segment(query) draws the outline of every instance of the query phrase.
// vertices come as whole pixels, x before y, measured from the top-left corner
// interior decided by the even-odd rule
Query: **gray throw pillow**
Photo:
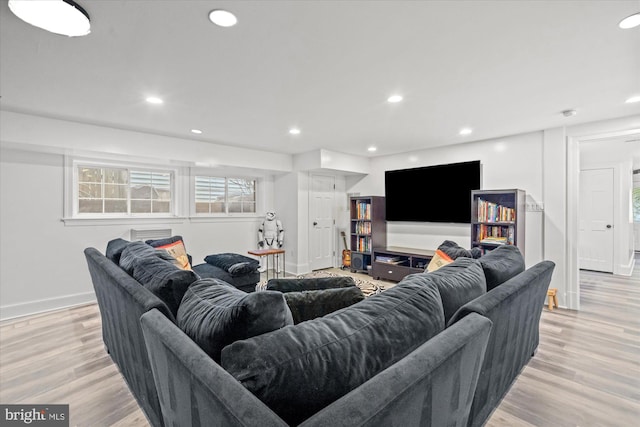
[[[477,258],[478,252],[473,252],[462,247],[457,244],[455,241],[446,240],[437,248],[443,252],[452,259],[454,260],[460,257]]]
[[[479,259],[486,278],[487,291],[491,290],[497,286],[505,282],[525,270],[525,264],[523,256],[517,247],[512,245],[503,245],[487,253]]]
[[[112,240],[108,242],[105,254],[105,256],[113,262],[119,265],[121,255],[124,250],[130,242],[121,238],[117,238]]]
[[[249,390],[291,425],[296,425],[400,360],[444,329],[444,318],[441,300],[437,288],[419,283],[407,282],[399,284],[380,294],[374,295],[358,303],[324,316],[266,334],[233,343],[223,349],[221,363],[223,368],[232,375]]]
[[[284,294],[287,303],[291,311],[293,318],[295,324],[326,315],[364,300],[364,295],[358,287],[354,286],[348,286],[350,287],[296,292],[288,292]]]
[[[270,291],[250,293],[246,293],[221,280],[215,279],[201,279],[190,286],[184,297],[177,314],[177,325],[214,360],[219,363],[221,350],[231,343],[285,327],[293,324],[292,316],[282,293]]]
[[[158,251],[143,242],[132,242],[123,250],[120,260],[120,266],[136,280],[162,300],[167,306],[174,316],[177,314],[178,308],[187,289],[193,282],[199,278],[196,273],[190,270],[183,270],[175,266],[173,257],[163,251]]]
[[[235,277],[243,275],[252,273],[256,271],[258,267],[257,263],[244,262],[240,262],[232,265],[228,270],[228,272],[231,276]]]
[[[239,263],[247,263],[255,265],[256,270],[259,265],[259,261],[252,258],[247,257],[243,255],[234,253],[222,253],[218,254],[214,254],[206,256],[203,260],[207,263],[220,268],[228,272],[231,267]]]

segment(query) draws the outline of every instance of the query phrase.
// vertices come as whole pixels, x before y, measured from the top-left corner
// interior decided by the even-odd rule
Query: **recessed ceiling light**
[[[403,97],[400,95],[391,95],[387,100],[388,102],[393,103],[397,103],[403,100]]]
[[[295,135],[299,135],[301,133],[300,129],[296,128],[291,128],[289,131],[290,134]]]
[[[198,129],[191,129],[191,133],[196,134],[202,134],[202,131]]]
[[[565,117],[569,117],[574,116],[577,114],[577,111],[573,109],[570,109],[562,111],[562,113]]]
[[[32,25],[50,32],[57,34],[65,35],[70,37],[86,35],[90,33],[90,21],[88,13],[80,6],[72,0],[52,0],[44,1],[22,0],[8,0],[8,6],[15,15],[24,21]]]
[[[634,14],[629,16],[620,21],[619,26],[622,29],[630,29],[636,27],[640,25],[640,13],[636,13]]]
[[[146,98],[146,102],[153,104],[163,104],[164,101],[161,98],[153,96],[150,96]]]
[[[214,10],[209,13],[209,20],[213,23],[219,26],[224,27],[230,27],[236,25],[237,19],[235,15],[230,12],[223,10]]]
[[[375,146],[371,146],[370,148],[369,146],[367,150],[370,152],[374,152],[378,150],[377,149]]]
[[[472,129],[470,128],[462,128],[459,132],[460,135],[468,135],[472,133]]]
[[[633,103],[640,102],[640,95],[636,95],[629,98],[624,102],[626,103]]]

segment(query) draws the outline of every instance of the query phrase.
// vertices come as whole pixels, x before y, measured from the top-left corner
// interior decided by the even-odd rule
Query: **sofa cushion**
[[[253,272],[258,268],[258,264],[253,263],[249,262],[241,262],[232,265],[229,267],[228,272],[230,274],[234,277],[243,276],[241,275],[249,274]]]
[[[427,274],[429,281],[437,286],[442,299],[445,321],[448,322],[458,308],[486,292],[486,283],[484,274],[481,266],[478,260],[464,257],[460,257],[452,263],[442,267],[436,271]]]
[[[257,269],[252,273],[239,276],[233,276],[228,272],[223,269],[207,263],[202,263],[200,264],[194,265],[192,269],[198,274],[200,278],[215,278],[226,282],[238,288],[246,289],[248,291],[254,291],[257,283],[260,281],[260,274]]]
[[[517,275],[525,270],[525,264],[523,256],[517,247],[512,245],[503,245],[487,253],[479,259],[481,265],[485,275],[487,291],[492,289]]]
[[[199,278],[193,271],[180,269],[173,264],[174,259],[165,252],[156,250],[143,242],[132,242],[123,250],[119,265],[136,280],[166,303],[171,312],[175,316],[181,301],[189,285]]]
[[[203,260],[207,263],[220,268],[228,272],[230,268],[237,264],[242,263],[248,263],[255,266],[254,269],[257,269],[259,265],[259,261],[239,254],[233,253],[222,253],[218,254],[214,254],[206,256]]]
[[[302,278],[273,278],[268,281],[266,287],[267,290],[275,290],[283,292],[293,292],[317,290],[336,288],[352,287],[356,287],[356,283],[352,276],[339,276],[335,277],[324,277]]]
[[[401,359],[444,329],[444,316],[441,299],[436,286],[426,286],[423,278],[418,277],[400,283],[385,292],[371,296],[358,303],[325,316],[245,340],[237,341],[223,349],[221,362],[224,369],[230,373],[248,389],[291,425],[296,425]]]
[[[458,245],[455,241],[445,240],[437,249],[442,251],[454,260],[460,257],[464,257],[478,259],[481,255],[481,250],[478,248],[472,248],[470,251]]]
[[[298,292],[288,292],[284,294],[285,298],[293,317],[294,324],[320,317],[352,305],[363,300],[364,296],[363,292],[356,286],[348,286],[350,287],[315,290]]]
[[[198,344],[210,357],[219,363],[221,350],[229,344],[235,341],[263,334],[293,324],[292,316],[282,293],[269,291],[248,294],[223,281],[216,279],[202,279],[197,281],[188,289],[178,310],[177,319],[178,326]]]

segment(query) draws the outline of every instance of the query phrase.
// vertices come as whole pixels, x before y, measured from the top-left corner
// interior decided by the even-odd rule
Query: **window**
[[[195,212],[199,215],[242,213],[256,213],[256,181],[251,179],[204,176],[195,176]]]
[[[173,171],[165,171],[144,170],[136,168],[100,166],[90,165],[76,165],[76,183],[75,187],[77,196],[75,202],[74,212],[80,215],[104,216],[128,216],[162,214],[168,215],[172,214],[173,184]]]
[[[633,216],[633,221],[636,223],[640,223],[640,186],[633,188],[632,194]]]

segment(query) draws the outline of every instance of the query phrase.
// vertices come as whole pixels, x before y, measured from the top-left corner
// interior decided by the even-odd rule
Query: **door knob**
[[[314,221],[313,224],[315,226],[319,225],[318,224],[318,222]]]
[[[612,227],[612,225],[611,224],[607,224],[606,227],[607,229],[611,229]]]

